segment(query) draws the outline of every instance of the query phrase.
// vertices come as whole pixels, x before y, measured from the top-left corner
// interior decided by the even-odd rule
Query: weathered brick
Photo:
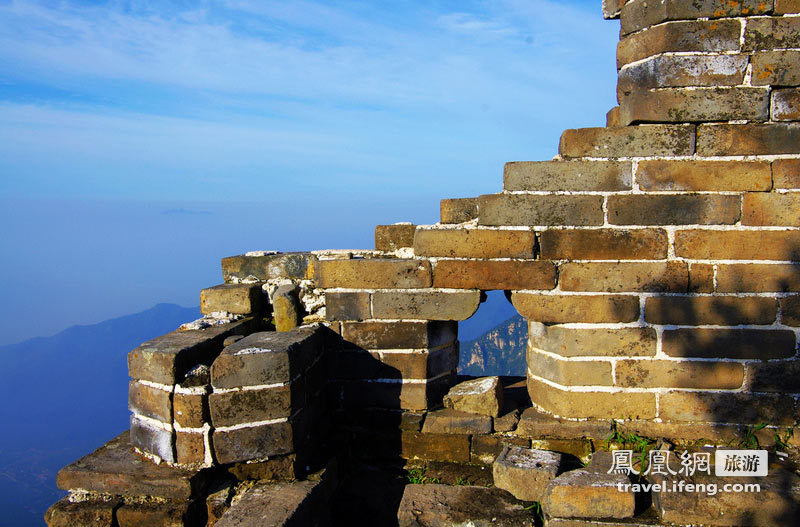
[[[589,263],[566,263],[559,266],[559,285],[563,291],[599,291],[612,293],[617,292],[686,292],[688,288],[688,264],[681,262],[652,262],[642,263],[636,262],[614,263],[606,263],[593,262]]]
[[[300,289],[296,284],[290,283],[285,283],[277,287],[271,294],[272,306],[272,316],[276,332],[287,332],[302,324],[303,317],[306,312],[299,299]]]
[[[201,428],[206,421],[206,403],[207,395],[198,393],[189,393],[175,392],[173,395],[173,417],[175,422],[182,427],[193,428]]]
[[[719,259],[726,260],[742,259],[747,260],[800,260],[800,231],[751,231],[684,230],[675,232],[675,251],[677,256],[694,259],[713,260]],[[742,223],[755,224],[752,219],[755,214],[751,202],[749,216],[752,220]],[[763,214],[770,214],[769,209],[763,208]],[[791,214],[795,212],[787,207],[787,213]],[[769,196],[773,194],[762,194]]]
[[[515,497],[520,500],[541,502],[545,493],[546,484],[556,477],[559,473],[564,471],[568,462],[562,454],[546,450],[535,450],[517,447],[512,448],[506,447],[493,464],[493,480],[496,486],[511,493]]]
[[[765,359],[787,358],[794,355],[796,350],[796,339],[793,331],[783,330],[735,329],[685,328],[683,329],[665,330],[662,337],[662,348],[664,353],[672,357],[700,358]]]
[[[458,198],[454,199],[444,199],[440,201],[440,222],[444,224],[454,224],[466,222],[478,217],[478,202],[477,198]]]
[[[263,309],[265,303],[260,284],[221,284],[201,291],[201,313],[208,314],[215,312],[226,312],[244,315],[255,313]]]
[[[501,261],[453,260],[441,260],[434,266],[433,277],[433,286],[441,288],[472,289],[478,288],[486,290],[535,289],[547,290],[555,288],[555,267],[553,263],[541,261],[523,261],[505,260]]]
[[[290,481],[298,479],[298,476],[305,470],[300,466],[301,462],[296,454],[287,454],[273,457],[265,461],[238,463],[228,466],[227,471],[239,481]]]
[[[741,387],[744,379],[744,369],[742,364],[729,362],[683,361],[655,360],[621,360],[616,363],[615,370],[615,379],[618,386],[630,388],[681,388],[704,389],[736,389]]]
[[[502,452],[506,446],[516,446],[526,448],[530,448],[530,440],[526,438],[504,436],[502,435],[478,435],[471,438],[471,463],[491,464]]]
[[[623,260],[628,259],[663,259],[667,257],[668,241],[666,231],[659,229],[549,229],[540,234],[540,258],[552,260],[569,259]]]
[[[623,7],[627,0],[602,0],[602,9],[604,18],[610,19],[619,18],[621,9]]]
[[[348,381],[336,383],[335,386],[344,406],[348,408],[365,408],[369,407],[380,408],[402,409],[416,411],[423,411],[440,406],[444,394],[453,382],[453,376],[445,376],[425,382],[406,383],[388,382],[370,382]]]
[[[746,119],[752,121],[768,121],[770,113],[770,98],[769,89],[753,87],[712,87],[708,88],[665,88],[657,90],[636,90],[620,100],[620,124],[627,125],[636,122],[676,122],[724,121],[738,119]]]
[[[800,327],[800,296],[789,296],[780,299],[781,313],[781,320],[783,324],[795,327]]]
[[[762,161],[719,161],[645,160],[638,163],[637,179],[641,190],[650,191],[769,191],[772,187],[772,177],[770,163]]]
[[[457,324],[453,322],[415,322],[407,321],[381,322],[344,322],[342,329],[342,337],[349,343],[358,347],[368,349],[394,349],[433,348],[453,342],[456,338]]]
[[[318,288],[351,288],[355,289],[378,288],[418,288],[431,287],[431,268],[429,262],[422,260],[376,259],[351,259],[347,260],[320,260],[315,267],[315,271]]]
[[[319,521],[323,514],[327,515],[327,483],[323,480],[304,480],[306,481],[262,483],[243,488],[237,495],[235,503],[214,526],[219,527],[252,527],[305,526],[320,525]]]
[[[777,319],[778,305],[776,299],[763,297],[703,296],[685,297],[666,296],[647,298],[645,304],[645,321],[654,324],[679,325],[715,325],[730,326],[743,324],[762,325],[772,324]]]
[[[583,157],[599,157],[612,158],[634,156],[686,156],[695,154],[695,125],[641,125],[636,127],[571,129],[563,132],[559,147],[559,153],[566,158]]]
[[[442,409],[427,413],[422,430],[423,433],[456,434],[490,434],[492,431],[492,417],[459,411],[451,409]]]
[[[740,47],[741,26],[739,20],[693,20],[670,22],[653,27],[642,32],[622,37],[617,47],[617,65],[618,69],[627,64],[644,59],[648,57],[667,52],[695,52],[738,51]]]
[[[773,120],[780,121],[800,121],[800,88],[790,88],[786,89],[775,90],[772,92],[771,107],[771,115]]]
[[[45,514],[45,521],[49,527],[73,527],[77,526],[110,527],[114,524],[114,511],[120,504],[120,499],[115,499],[72,502],[66,496],[48,508]]]
[[[574,361],[558,359],[541,352],[529,344],[526,355],[527,359],[528,371],[538,377],[543,378],[563,386],[610,386],[614,384],[611,362],[599,360],[587,361]]]
[[[504,398],[504,390],[500,378],[496,376],[490,377],[476,378],[462,382],[452,387],[444,397],[443,402],[445,407],[464,412],[498,418],[505,405]]]
[[[371,318],[370,293],[364,292],[326,292],[325,296],[326,300],[326,318],[329,320],[361,320]]]
[[[290,453],[296,451],[302,440],[301,426],[297,421],[306,417],[302,414],[295,419],[264,424],[248,427],[228,429],[215,429],[212,434],[212,441],[215,457],[220,464],[225,464],[266,458],[271,456]]]
[[[670,20],[705,18],[716,18],[753,15],[762,15],[771,12],[773,5],[772,0],[745,0],[737,1],[715,0],[697,0],[690,2],[683,0],[664,0],[656,2],[644,0],[629,0],[621,11],[621,31],[623,35],[629,33]]]
[[[435,290],[413,292],[377,292],[373,294],[373,317],[380,319],[444,320],[465,320],[474,314],[480,302],[480,292],[476,290],[469,290],[453,292],[446,292]]]
[[[305,400],[305,395],[296,382],[288,385],[265,388],[212,393],[209,396],[209,408],[212,425],[216,427],[234,426],[240,424],[289,417],[304,406]]]
[[[419,256],[458,257],[469,258],[533,258],[535,242],[535,232],[524,230],[468,229],[418,229],[415,235],[415,253]]]
[[[697,154],[703,156],[771,155],[800,153],[800,123],[777,123],[775,124],[719,124],[699,125],[697,133]]]
[[[621,126],[619,116],[619,106],[616,106],[607,112],[606,117],[606,127],[617,127]]]
[[[668,421],[750,423],[766,422],[775,425],[792,425],[794,421],[794,400],[792,396],[717,392],[670,392],[660,396],[660,417]]]
[[[508,191],[620,191],[632,189],[631,176],[632,162],[602,161],[584,161],[580,160],[568,161],[557,160],[555,161],[525,162],[514,162],[506,163],[504,169],[504,189]]]
[[[735,224],[740,218],[740,197],[731,195],[714,195],[678,194],[676,195],[613,195],[608,198],[608,214],[610,223],[621,225],[675,225],[698,224]]]
[[[776,85],[785,86],[797,86],[800,82],[800,51],[794,50],[788,51],[773,51],[755,52],[751,61],[753,66],[752,77],[752,84],[756,86]]]
[[[775,0],[775,4],[774,11],[775,14],[795,14],[800,13],[800,0]]]
[[[602,209],[603,205],[603,197],[595,195],[532,195],[510,194],[493,194],[479,196],[479,224],[491,226],[518,225],[602,225],[604,214]]]
[[[223,277],[226,283],[248,280],[265,281],[277,278],[308,279],[313,276],[313,263],[316,258],[310,253],[302,252],[286,253],[266,254],[262,256],[252,256],[242,255],[223,258],[222,263]]]
[[[537,348],[566,357],[603,356],[654,356],[656,352],[657,340],[656,331],[651,328],[613,328],[581,329],[542,324],[537,322],[530,322],[529,329],[529,344]]]
[[[718,264],[717,269],[717,275],[716,279],[718,292],[772,292],[795,291],[800,290],[800,265],[782,264]]]
[[[470,456],[470,439],[468,435],[460,434],[440,434],[405,432],[401,436],[401,456],[407,459],[420,459],[438,461],[461,462],[469,462]]]
[[[800,159],[778,159],[773,162],[773,175],[774,185],[776,189],[800,189]]]
[[[578,439],[586,438],[597,439],[604,439],[608,437],[612,429],[610,418],[601,416],[598,420],[586,421],[576,421],[559,418],[545,413],[535,407],[524,410],[521,416],[515,435],[523,437],[531,437],[534,441],[544,438],[555,438]],[[604,421],[600,419],[609,419]]]
[[[354,350],[348,350],[336,353],[330,357],[331,364],[329,368],[333,377],[339,379],[423,379],[430,378],[453,371],[457,368],[459,356],[457,346],[453,345],[431,351],[424,351],[404,352],[394,351],[390,353],[380,351]]]
[[[172,501],[161,503],[152,503],[131,501],[123,504],[116,512],[116,524],[120,527],[180,527],[195,524],[201,516],[197,513],[198,507],[194,502]]]
[[[177,463],[184,465],[202,465],[205,461],[205,439],[203,433],[197,433],[177,430],[175,436],[175,445],[176,459]]]
[[[129,382],[129,388],[128,409],[132,412],[167,423],[172,423],[172,393],[164,390],[140,383],[134,380]]]
[[[755,392],[800,393],[800,361],[794,360],[788,361],[751,362],[746,365],[748,373],[749,385],[749,389]]]
[[[689,263],[689,292],[696,293],[707,293],[714,292],[715,288],[714,281],[714,264],[693,263]]]
[[[400,248],[413,247],[414,235],[417,226],[410,224],[395,224],[393,225],[379,225],[375,227],[375,248],[379,251],[392,252]]]
[[[140,450],[156,456],[169,463],[176,463],[174,447],[174,436],[171,423],[166,425],[158,425],[152,421],[148,421],[134,414],[130,415],[130,443]]]
[[[521,315],[533,321],[549,324],[570,323],[594,323],[631,322],[639,319],[639,298],[632,295],[545,295],[513,292],[511,301]]]
[[[702,86],[710,87],[717,86],[737,86],[743,83],[749,57],[743,54],[727,55],[658,55],[621,69],[617,88],[620,99],[638,90],[650,88]]]
[[[794,226],[800,226],[800,193],[779,194],[775,193],[745,193],[742,204],[742,224],[747,225]],[[792,258],[782,258],[797,260],[800,253],[800,240],[797,236],[800,232],[787,231],[773,236],[776,242],[781,243],[781,247],[776,251],[783,252],[786,257],[791,254]]]
[[[748,51],[757,50],[767,50],[793,48],[800,48],[800,20],[796,17],[760,17],[748,19],[745,30],[743,49]]]
[[[654,393],[606,392],[592,392],[586,391],[572,392],[553,387],[528,375],[527,383],[532,402],[539,407],[557,416],[576,419],[626,419],[630,418],[649,419],[656,417],[656,399]]]

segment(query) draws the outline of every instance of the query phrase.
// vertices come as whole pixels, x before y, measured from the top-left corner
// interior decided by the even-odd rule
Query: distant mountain
[[[503,375],[526,376],[526,347],[528,336],[526,320],[521,315],[516,314],[473,340],[461,341],[458,374],[478,376],[495,375]]]
[[[0,347],[0,511],[0,526],[42,526],[45,509],[64,494],[55,487],[55,475],[60,468],[96,448],[128,427],[127,395],[128,385],[126,358],[128,352],[143,342],[177,328],[180,324],[200,317],[199,308],[186,308],[172,304],[159,304],[146,311],[87,326],[75,326],[53,336],[36,338],[17,344]]]

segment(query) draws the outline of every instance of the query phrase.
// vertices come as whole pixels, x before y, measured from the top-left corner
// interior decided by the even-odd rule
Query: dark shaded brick
[[[794,332],[786,330],[732,329],[684,328],[686,329],[665,330],[662,339],[662,346],[664,353],[673,357],[748,359],[770,359],[787,358],[793,356],[796,350],[796,340]]]
[[[740,218],[740,197],[730,195],[707,195],[685,194],[683,195],[613,195],[608,198],[608,218],[610,223],[620,225],[676,225],[699,224],[735,224]]]

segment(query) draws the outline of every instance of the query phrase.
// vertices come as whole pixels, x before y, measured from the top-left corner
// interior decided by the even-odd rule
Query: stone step
[[[291,483],[278,483],[257,485],[244,493],[234,498],[232,505],[215,523],[215,527],[284,527],[295,526],[312,527],[328,525],[329,519],[328,503],[323,481],[302,481]]]

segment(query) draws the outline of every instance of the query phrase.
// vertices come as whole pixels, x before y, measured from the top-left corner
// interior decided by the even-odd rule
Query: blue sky
[[[302,249],[369,246],[373,224],[400,221],[435,222],[440,198],[469,196],[499,191],[505,161],[547,159],[555,155],[561,129],[603,125],[605,112],[614,105],[616,22],[602,20],[600,1],[505,0],[481,1],[282,1],[233,0],[214,2],[44,2],[0,1],[0,217],[10,232],[0,248],[0,286],[10,300],[0,311],[0,343],[131,312],[161,301],[196,304],[197,289],[217,282],[219,257],[250,249]],[[36,265],[21,265],[30,254]]]

